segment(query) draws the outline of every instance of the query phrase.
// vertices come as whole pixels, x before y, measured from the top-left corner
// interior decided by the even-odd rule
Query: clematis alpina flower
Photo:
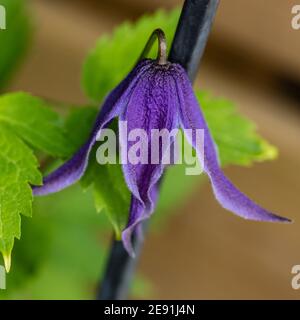
[[[73,157],[59,168],[44,179],[43,186],[33,187],[33,194],[38,195],[44,195],[57,192],[73,184],[83,176],[87,167],[90,153],[97,139],[98,132],[107,126],[116,117],[123,121],[127,121],[128,130],[141,129],[145,130],[151,140],[150,133],[152,129],[166,129],[170,131],[177,128],[190,129],[182,131],[186,133],[188,142],[196,149],[198,154],[203,153],[199,157],[205,172],[209,178],[216,198],[224,208],[243,218],[252,220],[278,222],[288,222],[288,219],[271,213],[255,203],[235,187],[225,175],[220,167],[216,147],[191,85],[190,81],[184,69],[178,64],[160,60],[142,59],[129,74],[107,97],[97,118],[89,139]],[[163,162],[156,164],[123,164],[123,170],[126,183],[131,192],[131,201],[128,224],[122,234],[123,243],[128,252],[133,255],[131,240],[132,234],[136,231],[138,226],[153,213],[159,192],[159,184],[165,168]],[[204,153],[197,145],[193,132],[198,129],[204,130]],[[119,133],[121,144],[126,142],[122,140],[123,133],[120,127]]]

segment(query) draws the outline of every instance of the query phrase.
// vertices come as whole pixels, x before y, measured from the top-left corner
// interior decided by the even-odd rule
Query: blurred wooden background
[[[300,196],[300,144],[299,140],[300,128],[299,84],[300,74],[300,32],[291,29],[291,7],[297,1],[267,0],[222,0],[196,85],[217,95],[226,97],[236,102],[242,112],[256,122],[261,133],[280,149],[280,158],[273,162],[255,165],[251,168],[227,167],[226,172],[239,187],[259,203],[272,210],[295,219],[294,225],[278,225],[244,221],[221,209],[214,199],[209,184],[194,191],[187,203],[176,210],[176,215],[162,233],[155,233],[147,240],[140,267],[141,271],[154,283],[153,298],[209,299],[213,298],[300,299],[300,292],[291,288],[291,267],[300,263]],[[31,52],[17,79],[11,86],[12,90],[25,90],[41,96],[77,103],[86,102],[79,84],[81,65],[84,57],[99,35],[110,31],[119,23],[127,19],[134,20],[140,15],[162,6],[159,0],[59,1],[31,0],[36,19],[37,32]],[[163,6],[169,8],[183,1],[165,0]]]

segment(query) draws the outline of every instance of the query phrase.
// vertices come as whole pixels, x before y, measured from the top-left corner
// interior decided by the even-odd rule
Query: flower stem
[[[150,51],[156,38],[157,38],[158,42],[158,48],[157,59],[156,59],[158,64],[163,65],[167,64],[167,45],[166,38],[164,33],[161,29],[157,28],[159,29],[154,30],[149,39],[139,59],[139,61],[146,57]]]
[[[206,45],[211,28],[216,12],[218,6],[219,0],[186,0],[183,7],[172,45],[169,57],[170,62],[181,64],[184,68],[189,76],[190,80],[193,82],[196,76]]]
[[[212,24],[217,8],[219,0],[186,0],[183,7],[175,35],[169,57],[170,62],[182,64],[189,76],[192,82],[195,78],[205,48]],[[144,240],[139,237],[133,237],[133,244],[136,254],[135,259],[131,258],[125,250],[122,243],[119,241],[113,240],[105,273],[97,298],[103,300],[118,300],[127,298],[129,290]],[[160,29],[156,29],[152,34],[142,54],[142,58],[146,55],[153,44],[156,36],[158,38],[159,46],[157,61],[160,65],[167,63],[166,54],[166,42]],[[143,224],[144,231],[148,226],[148,221]]]

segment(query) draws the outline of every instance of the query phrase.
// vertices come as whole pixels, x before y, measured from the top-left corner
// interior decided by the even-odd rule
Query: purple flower
[[[178,64],[159,64],[153,60],[145,59],[140,62],[130,73],[107,97],[99,114],[89,139],[73,157],[63,165],[44,179],[44,184],[40,187],[33,187],[34,195],[44,195],[57,192],[73,184],[82,177],[87,167],[90,153],[96,141],[97,135],[100,130],[108,126],[112,119],[116,117],[128,123],[128,131],[135,129],[144,129],[147,133],[150,140],[150,129],[166,129],[170,131],[177,128],[190,129],[183,132],[193,132],[197,129],[204,129],[204,153],[199,158],[205,171],[209,178],[216,198],[223,207],[244,218],[258,221],[287,222],[291,220],[276,215],[259,206],[238,190],[224,174],[220,167],[215,145],[194,93],[190,82],[184,69]],[[153,213],[158,196],[159,183],[166,166],[160,162],[159,164],[123,164],[123,170],[126,182],[131,192],[131,203],[128,224],[122,234],[123,243],[128,252],[133,255],[131,240],[132,233],[136,231],[141,222],[146,219]],[[186,138],[193,147],[197,148],[194,134],[188,134]],[[121,145],[123,134],[121,127],[119,131]]]

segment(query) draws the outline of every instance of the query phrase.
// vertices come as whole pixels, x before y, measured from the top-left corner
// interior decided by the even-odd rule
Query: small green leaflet
[[[18,65],[20,60],[24,54],[26,50],[29,43],[30,33],[30,29],[29,17],[26,8],[26,1],[22,0],[1,0],[0,5],[4,6],[6,10],[6,24],[7,28],[5,31],[1,30],[0,35],[0,90],[5,86],[10,79],[12,74],[16,69]]]
[[[83,187],[86,188],[91,184],[93,185],[94,198],[97,211],[101,213],[102,209],[106,214],[114,229],[116,238],[120,240],[122,231],[127,224],[130,200],[130,193],[126,185],[123,174],[122,169],[120,164],[113,164],[99,165],[96,161],[94,152],[91,158],[89,167],[81,182]]]
[[[232,102],[224,99],[216,98],[211,97],[208,93],[196,91],[196,95],[203,111],[214,139],[218,147],[219,154],[222,165],[234,164],[236,165],[247,166],[251,164],[255,161],[262,161],[275,159],[277,155],[277,149],[262,138],[257,134],[255,124],[246,118],[240,115]]]
[[[0,251],[2,252],[7,270],[10,268],[10,257],[14,242],[14,238],[20,238],[21,232],[21,224],[20,213],[26,216],[30,217],[32,213],[32,193],[30,184],[39,185],[42,183],[42,177],[38,167],[38,162],[30,146],[39,151],[51,156],[56,156],[67,157],[73,149],[64,132],[64,123],[57,113],[52,111],[46,103],[42,100],[25,93],[17,93],[13,94],[8,94],[0,97],[0,210]]]
[[[116,28],[112,36],[105,36],[100,38],[97,43],[95,48],[89,54],[84,64],[82,78],[82,85],[88,97],[95,102],[100,102],[108,92],[109,92],[122,80],[135,64],[153,30],[159,27],[164,30],[168,43],[171,44],[178,20],[179,16],[179,10],[177,9],[170,12],[159,11],[152,15],[147,15],[138,20],[136,24],[124,23]],[[149,57],[154,57],[155,47]]]

